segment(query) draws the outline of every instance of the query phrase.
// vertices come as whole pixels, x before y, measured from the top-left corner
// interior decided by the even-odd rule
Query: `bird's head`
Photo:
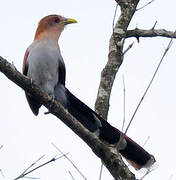
[[[35,36],[35,40],[43,39],[48,38],[52,38],[57,41],[62,31],[67,24],[76,23],[77,23],[77,21],[73,19],[63,17],[59,15],[50,15],[41,19],[38,25]]]

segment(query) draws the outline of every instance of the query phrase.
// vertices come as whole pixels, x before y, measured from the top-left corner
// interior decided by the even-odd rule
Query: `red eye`
[[[61,22],[60,21],[60,19],[56,17],[55,19],[54,17],[54,22],[57,23]]]

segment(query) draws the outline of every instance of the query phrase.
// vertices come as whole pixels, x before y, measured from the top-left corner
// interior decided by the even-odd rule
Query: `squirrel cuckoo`
[[[67,24],[76,23],[77,21],[73,19],[68,19],[64,17],[57,15],[50,15],[45,17],[40,21],[36,31],[35,37],[33,43],[27,48],[24,59],[23,66],[23,74],[27,76],[33,80],[36,84],[42,88],[49,94],[59,101],[69,113],[73,116],[85,127],[90,131],[98,136],[102,140],[107,142],[111,144],[118,144],[118,143],[122,134],[123,136],[123,146],[120,147],[119,151],[123,157],[127,159],[132,165],[136,170],[140,169],[144,167],[148,168],[155,162],[155,158],[140,146],[127,136],[117,129],[112,126],[95,112],[71,93],[65,86],[65,81],[66,71],[64,62],[59,49],[58,40],[64,28]],[[26,97],[30,107],[33,113],[37,115],[42,104],[36,99],[28,93],[26,92]]]

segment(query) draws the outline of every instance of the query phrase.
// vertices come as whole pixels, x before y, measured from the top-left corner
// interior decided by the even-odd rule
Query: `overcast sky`
[[[116,3],[114,0],[109,1],[95,0],[84,1],[80,0],[44,0],[17,1],[8,0],[1,2],[0,21],[0,55],[9,61],[14,63],[17,69],[21,72],[24,54],[27,47],[32,43],[37,25],[40,19],[45,16],[51,14],[59,14],[67,17],[76,19],[79,23],[70,25],[65,29],[59,41],[61,50],[67,69],[67,87],[77,96],[93,109],[99,84],[101,70],[104,66],[107,60],[109,39],[112,32],[112,21]],[[0,152],[0,167],[6,179],[13,179],[19,175],[25,169],[41,156],[46,155],[41,163],[48,160],[56,155],[60,155],[58,151],[50,144],[53,142],[65,153],[69,152],[69,156],[82,172],[88,180],[98,180],[101,161],[95,156],[87,145],[59,120],[52,115],[44,115],[46,108],[41,108],[39,116],[35,117],[28,106],[23,90],[10,81],[2,74],[0,74],[0,85],[1,89],[0,98],[0,145],[4,145]],[[175,79],[176,73],[175,40],[172,47],[165,58],[156,78],[136,115],[134,120],[127,134],[142,146],[149,135],[151,137],[144,148],[156,157],[157,163],[154,171],[145,178],[150,180],[176,178],[176,168],[175,164],[176,158],[176,143],[175,139],[176,133],[175,129],[176,123],[176,98],[175,94],[176,90]],[[139,43],[133,38],[126,40],[125,48],[134,41],[134,46],[125,56],[124,61],[116,78],[111,97],[108,121],[115,126],[120,129],[122,128],[123,115],[123,87],[122,76],[125,76],[126,96],[126,125],[127,125],[144,91],[147,86],[170,39],[162,38],[141,38]],[[176,1],[172,0],[164,1],[155,0],[152,4],[141,10],[136,13],[129,27],[130,30],[136,27],[144,29],[150,29],[157,20],[156,28],[163,28],[174,31],[176,29],[175,12]],[[31,174],[32,177],[39,177],[43,180],[56,179],[71,180],[70,171],[76,180],[81,180],[82,178],[68,161],[64,157],[55,162],[38,170]],[[104,168],[102,180],[108,180],[113,179],[111,175]],[[137,172],[131,168],[138,178],[143,176],[143,172]],[[141,0],[140,7],[149,1]],[[4,178],[0,174],[0,179]],[[117,19],[119,14],[118,8]]]

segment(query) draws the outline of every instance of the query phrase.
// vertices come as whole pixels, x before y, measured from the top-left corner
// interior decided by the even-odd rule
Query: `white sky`
[[[6,0],[1,3],[0,20],[0,55],[11,62],[13,61],[17,69],[21,71],[22,64],[24,53],[28,45],[32,42],[38,21],[43,17],[50,14],[58,14],[77,19],[78,23],[68,26],[63,33],[59,42],[64,60],[67,68],[67,87],[77,96],[88,105],[93,108],[95,101],[100,78],[100,73],[107,60],[109,39],[112,31],[112,19],[115,7],[115,1],[89,0],[90,1],[73,0],[49,0],[51,1],[35,0],[26,1],[18,0],[14,1]],[[0,145],[4,145],[0,152],[0,168],[5,176],[4,178],[0,174],[0,179],[12,179],[16,177],[26,168],[41,156],[45,154],[44,162],[60,153],[50,144],[53,142],[65,153],[69,152],[69,156],[82,172],[88,180],[98,179],[99,175],[100,161],[92,152],[88,146],[58,119],[51,115],[43,115],[46,109],[42,108],[38,117],[35,117],[30,110],[22,90],[1,74],[0,77],[1,91],[0,96]],[[142,145],[149,135],[150,141],[145,145],[145,149],[155,156],[158,167],[145,179],[168,179],[172,176],[176,179],[176,169],[175,165],[176,157],[175,127],[176,87],[174,81],[176,74],[175,69],[176,65],[175,56],[175,42],[167,55],[152,86],[140,108],[128,132],[129,136]],[[126,125],[129,120],[147,85],[168,43],[169,39],[163,38],[141,38],[138,44],[134,38],[126,40],[126,47],[134,41],[134,46],[126,55],[115,82],[111,98],[109,116],[109,122],[118,128],[122,128],[123,112],[123,90],[122,75],[125,75],[126,93]],[[155,0],[152,4],[136,13],[131,23],[129,28],[152,28],[153,24],[158,21],[156,28],[164,28],[175,31],[176,27],[175,18],[175,9],[176,3],[174,0],[164,1]],[[30,175],[33,177],[39,177],[43,180],[58,179],[71,180],[70,171],[76,180],[81,180],[82,178],[67,160],[63,158],[43,168]],[[102,180],[108,180],[113,179],[111,175],[104,168]],[[144,173],[133,170],[137,177],[141,177]],[[139,7],[147,3],[147,0],[141,0]]]

